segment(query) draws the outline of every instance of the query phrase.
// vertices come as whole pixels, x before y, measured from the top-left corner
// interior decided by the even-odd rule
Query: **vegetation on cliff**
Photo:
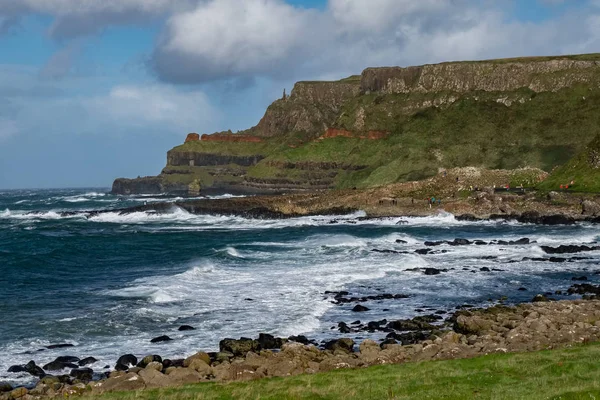
[[[547,179],[538,185],[539,189],[552,190],[556,190],[568,187],[568,191],[581,192],[600,192],[600,136],[597,136],[584,150],[564,165],[557,167]]]

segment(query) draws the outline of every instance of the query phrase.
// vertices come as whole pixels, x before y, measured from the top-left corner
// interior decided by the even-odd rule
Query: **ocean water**
[[[261,331],[279,336],[303,334],[318,341],[342,336],[333,328],[339,322],[408,318],[438,310],[451,311],[460,304],[483,306],[506,296],[508,303],[528,302],[535,294],[568,289],[572,277],[586,275],[591,283],[597,283],[600,252],[578,253],[588,259],[565,263],[522,261],[526,257],[549,257],[539,246],[548,245],[595,243],[600,234],[600,226],[588,224],[552,227],[500,222],[459,222],[450,213],[426,218],[390,218],[365,220],[362,213],[344,216],[308,217],[283,220],[256,220],[225,216],[191,215],[176,207],[168,214],[135,213],[124,215],[108,213],[89,218],[78,211],[120,208],[155,201],[173,201],[177,199],[146,196],[129,197],[106,195],[107,189],[0,191],[0,379],[15,383],[31,382],[29,375],[7,373],[8,366],[35,360],[40,366],[60,355],[91,356],[101,360],[92,367],[100,372],[105,365],[113,366],[120,354],[133,353],[139,356],[157,354],[172,358],[188,356],[200,350],[215,351],[222,338],[256,337]],[[445,253],[419,255],[413,251],[425,248],[423,241],[456,239],[511,240],[527,237],[536,243],[518,246],[439,246]],[[336,305],[325,292],[344,290],[360,297],[387,293],[410,295],[405,299],[361,302],[371,310],[362,314],[350,311],[356,303]],[[434,276],[427,276],[419,268],[430,267],[449,270]],[[170,335],[172,342],[152,344],[149,340],[160,335]],[[382,335],[363,332],[344,336],[379,339]],[[44,346],[63,343],[75,344],[73,348],[49,350]],[[194,325],[195,331],[178,332],[179,325]],[[403,251],[409,254],[376,252],[372,250]],[[60,216],[62,211],[76,212],[69,216]],[[491,268],[490,272],[479,271],[483,267]]]

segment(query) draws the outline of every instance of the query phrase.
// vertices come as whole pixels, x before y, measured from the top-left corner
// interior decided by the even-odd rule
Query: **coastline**
[[[120,357],[113,372],[97,374],[84,363],[67,375],[43,375],[34,388],[14,388],[0,383],[0,400],[54,398],[67,396],[98,395],[104,393],[175,387],[193,383],[244,381],[270,377],[279,377],[326,372],[339,369],[364,368],[377,365],[439,360],[470,358],[497,353],[513,353],[562,348],[600,340],[600,300],[596,299],[600,286],[588,287],[574,283],[570,292],[578,295],[591,290],[595,295],[584,295],[585,299],[552,301],[542,295],[535,296],[533,302],[510,306],[495,304],[487,308],[479,309],[462,306],[445,320],[435,314],[421,316],[406,320],[386,321],[374,321],[350,327],[340,324],[340,338],[319,344],[304,337],[277,338],[267,334],[260,334],[258,338],[224,339],[219,342],[219,352],[208,353],[199,352],[185,359],[172,360],[164,359],[159,355],[136,356],[131,354]],[[348,329],[386,332],[388,338],[380,343],[367,338],[359,343],[343,336]],[[55,364],[79,363],[72,356],[56,359]],[[30,363],[22,367],[45,374],[40,367]],[[343,299],[346,293],[335,293],[336,299]]]

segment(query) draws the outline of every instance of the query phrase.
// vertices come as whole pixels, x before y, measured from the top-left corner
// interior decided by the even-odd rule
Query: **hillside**
[[[600,54],[572,56],[524,58],[468,62],[455,62],[404,68],[398,67],[368,68],[360,75],[333,82],[298,82],[289,96],[275,101],[255,127],[238,133],[222,132],[211,135],[190,135],[185,143],[169,151],[166,166],[159,176],[131,180],[117,179],[112,189],[116,193],[197,192],[199,187],[202,192],[267,193],[335,188],[369,187],[432,177],[442,169],[470,166],[494,169],[511,169],[529,166],[549,171],[565,163],[584,150],[587,143],[600,133],[600,114],[596,111],[600,106]]]
[[[586,148],[567,163],[555,169],[549,177],[537,186],[541,189],[550,190],[556,190],[563,186],[569,185],[568,191],[583,192],[600,192],[600,136],[597,136]]]

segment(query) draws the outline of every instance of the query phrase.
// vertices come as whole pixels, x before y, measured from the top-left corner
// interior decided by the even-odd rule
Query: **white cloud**
[[[206,131],[203,127],[212,125],[218,118],[219,114],[212,106],[206,95],[199,91],[180,91],[170,86],[164,85],[154,85],[144,86],[125,85],[113,87],[109,94],[83,100],[83,103],[88,114],[103,119],[107,119],[124,127],[161,126],[168,132],[180,135],[184,132],[193,131]]]
[[[181,75],[203,76],[207,79],[264,72],[267,65],[271,69],[281,68],[298,53],[303,53],[307,48],[305,43],[313,41],[315,24],[321,17],[319,13],[313,10],[298,9],[280,0],[211,0],[198,6],[194,11],[174,15],[168,22],[155,60],[158,64],[159,69],[175,71]],[[171,69],[174,63],[180,67]],[[193,68],[189,71],[185,65],[189,65]],[[314,28],[307,31],[307,27]]]
[[[192,11],[184,11],[171,18],[153,55],[153,65],[162,80],[181,83],[198,83],[217,79],[256,76],[291,79],[359,73],[364,67],[386,65],[410,65],[440,61],[596,51],[600,34],[593,23],[600,13],[595,7],[575,8],[556,18],[536,23],[515,21],[504,4],[471,0],[329,0],[327,8],[320,11],[294,7],[281,0],[247,0],[242,3],[232,0],[211,0]]]

